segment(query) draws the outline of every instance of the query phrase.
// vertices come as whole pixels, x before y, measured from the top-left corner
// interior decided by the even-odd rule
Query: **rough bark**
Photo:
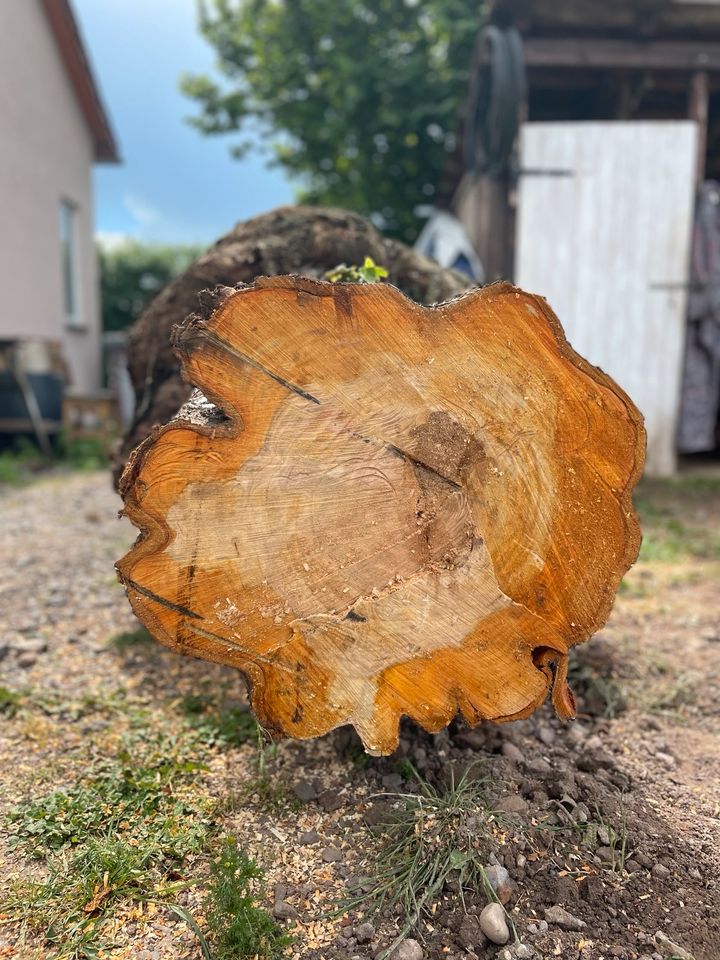
[[[367,256],[389,269],[392,282],[412,299],[427,304],[442,301],[466,289],[469,284],[467,278],[453,271],[444,269],[401,243],[383,237],[368,220],[357,214],[335,209],[306,207],[284,207],[238,225],[195,262],[153,300],[132,329],[129,342],[129,368],[136,394],[136,416],[113,461],[117,481],[132,449],[149,434],[154,425],[167,422],[190,396],[190,389],[182,381],[170,341],[172,327],[198,309],[198,297],[202,291],[217,286],[253,282],[259,275],[294,274],[320,278],[339,263],[358,264]]]
[[[460,710],[469,723],[526,717],[551,693],[558,714],[569,717],[575,709],[566,681],[569,650],[605,623],[620,579],[636,556],[641,538],[630,498],[644,459],[644,431],[638,410],[610,378],[573,353],[546,301],[500,283],[430,309],[413,304],[392,286],[330,284],[294,277],[275,277],[237,291],[217,291],[216,308],[208,317],[191,317],[174,335],[175,348],[186,378],[202,392],[175,420],[158,430],[133,455],[120,482],[127,516],[142,530],[137,544],[117,566],[136,614],[158,639],[181,652],[237,667],[250,679],[253,706],[263,726],[280,734],[307,739],[346,723],[355,726],[369,753],[391,753],[397,742],[400,715],[408,715],[427,730],[438,731]]]

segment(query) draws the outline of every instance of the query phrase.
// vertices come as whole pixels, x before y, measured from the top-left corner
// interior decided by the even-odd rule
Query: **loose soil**
[[[433,738],[407,723],[396,756],[380,760],[366,758],[346,730],[311,743],[282,743],[264,756],[270,778],[304,800],[284,805],[242,791],[257,775],[257,748],[252,742],[236,746],[211,742],[196,788],[217,800],[219,827],[263,866],[268,878],[268,908],[280,900],[298,913],[286,922],[295,939],[287,956],[323,960],[375,957],[395,939],[401,919],[394,913],[373,917],[370,941],[360,943],[354,934],[363,912],[331,914],[351,890],[371,874],[385,820],[399,801],[394,794],[419,790],[411,768],[437,788],[464,774],[484,779],[488,806],[499,812],[482,843],[485,856],[506,866],[515,887],[507,908],[528,956],[592,959],[684,956],[659,934],[700,960],[718,960],[720,948],[720,482],[692,477],[676,484],[644,485],[639,497],[647,538],[641,560],[626,578],[607,628],[575,654],[574,679],[581,714],[574,724],[560,724],[547,707],[525,722],[469,730],[458,722]],[[5,814],[18,803],[74,781],[91,760],[111,752],[139,708],[151,728],[179,731],[187,728],[186,698],[192,694],[243,708],[243,684],[233,672],[178,656],[153,643],[118,645],[112,637],[137,628],[112,567],[133,539],[129,523],[117,521],[118,500],[105,473],[48,475],[23,488],[0,491],[1,686],[21,696],[21,707],[0,718],[0,901],[9,901],[18,880],[42,873],[42,866],[13,845]],[[100,957],[148,960],[202,957],[199,944],[185,923],[160,906],[134,904],[118,908],[102,934],[111,944]],[[451,885],[414,933],[428,959],[514,957],[518,947],[500,948],[485,943],[476,923],[485,899],[465,900],[466,912]],[[0,905],[0,957],[36,960],[63,955],[18,923]],[[183,865],[184,879],[199,881],[177,897],[202,927],[202,887],[208,858],[193,857]],[[546,908],[560,905],[584,925],[570,931],[544,919]]]

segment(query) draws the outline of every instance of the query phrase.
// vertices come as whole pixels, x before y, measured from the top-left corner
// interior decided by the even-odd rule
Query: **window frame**
[[[67,330],[80,331],[86,329],[86,322],[83,314],[81,300],[81,277],[79,247],[79,233],[78,228],[80,207],[77,203],[63,195],[59,202],[59,223],[62,306],[64,324]]]

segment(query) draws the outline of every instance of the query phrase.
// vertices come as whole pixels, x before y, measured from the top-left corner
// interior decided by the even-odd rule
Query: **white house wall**
[[[92,185],[93,143],[40,4],[39,0],[6,0],[0,3],[0,230],[3,234],[0,266],[0,337],[33,337],[62,341],[72,380],[70,392],[85,394],[98,388],[100,376],[100,326],[96,262],[93,241]],[[78,286],[82,329],[70,330],[65,324],[59,229],[59,203],[64,197],[77,207]]]

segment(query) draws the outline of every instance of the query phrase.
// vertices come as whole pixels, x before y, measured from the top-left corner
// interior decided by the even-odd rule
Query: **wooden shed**
[[[455,175],[455,209],[469,231],[489,278],[506,277],[547,297],[561,317],[573,346],[616,378],[645,414],[648,430],[648,473],[669,476],[676,469],[676,432],[680,406],[692,232],[696,189],[705,178],[720,178],[720,0],[495,0],[490,9],[490,24],[520,33],[527,74],[527,92],[520,109],[520,133],[515,155],[502,171],[489,175]]]

